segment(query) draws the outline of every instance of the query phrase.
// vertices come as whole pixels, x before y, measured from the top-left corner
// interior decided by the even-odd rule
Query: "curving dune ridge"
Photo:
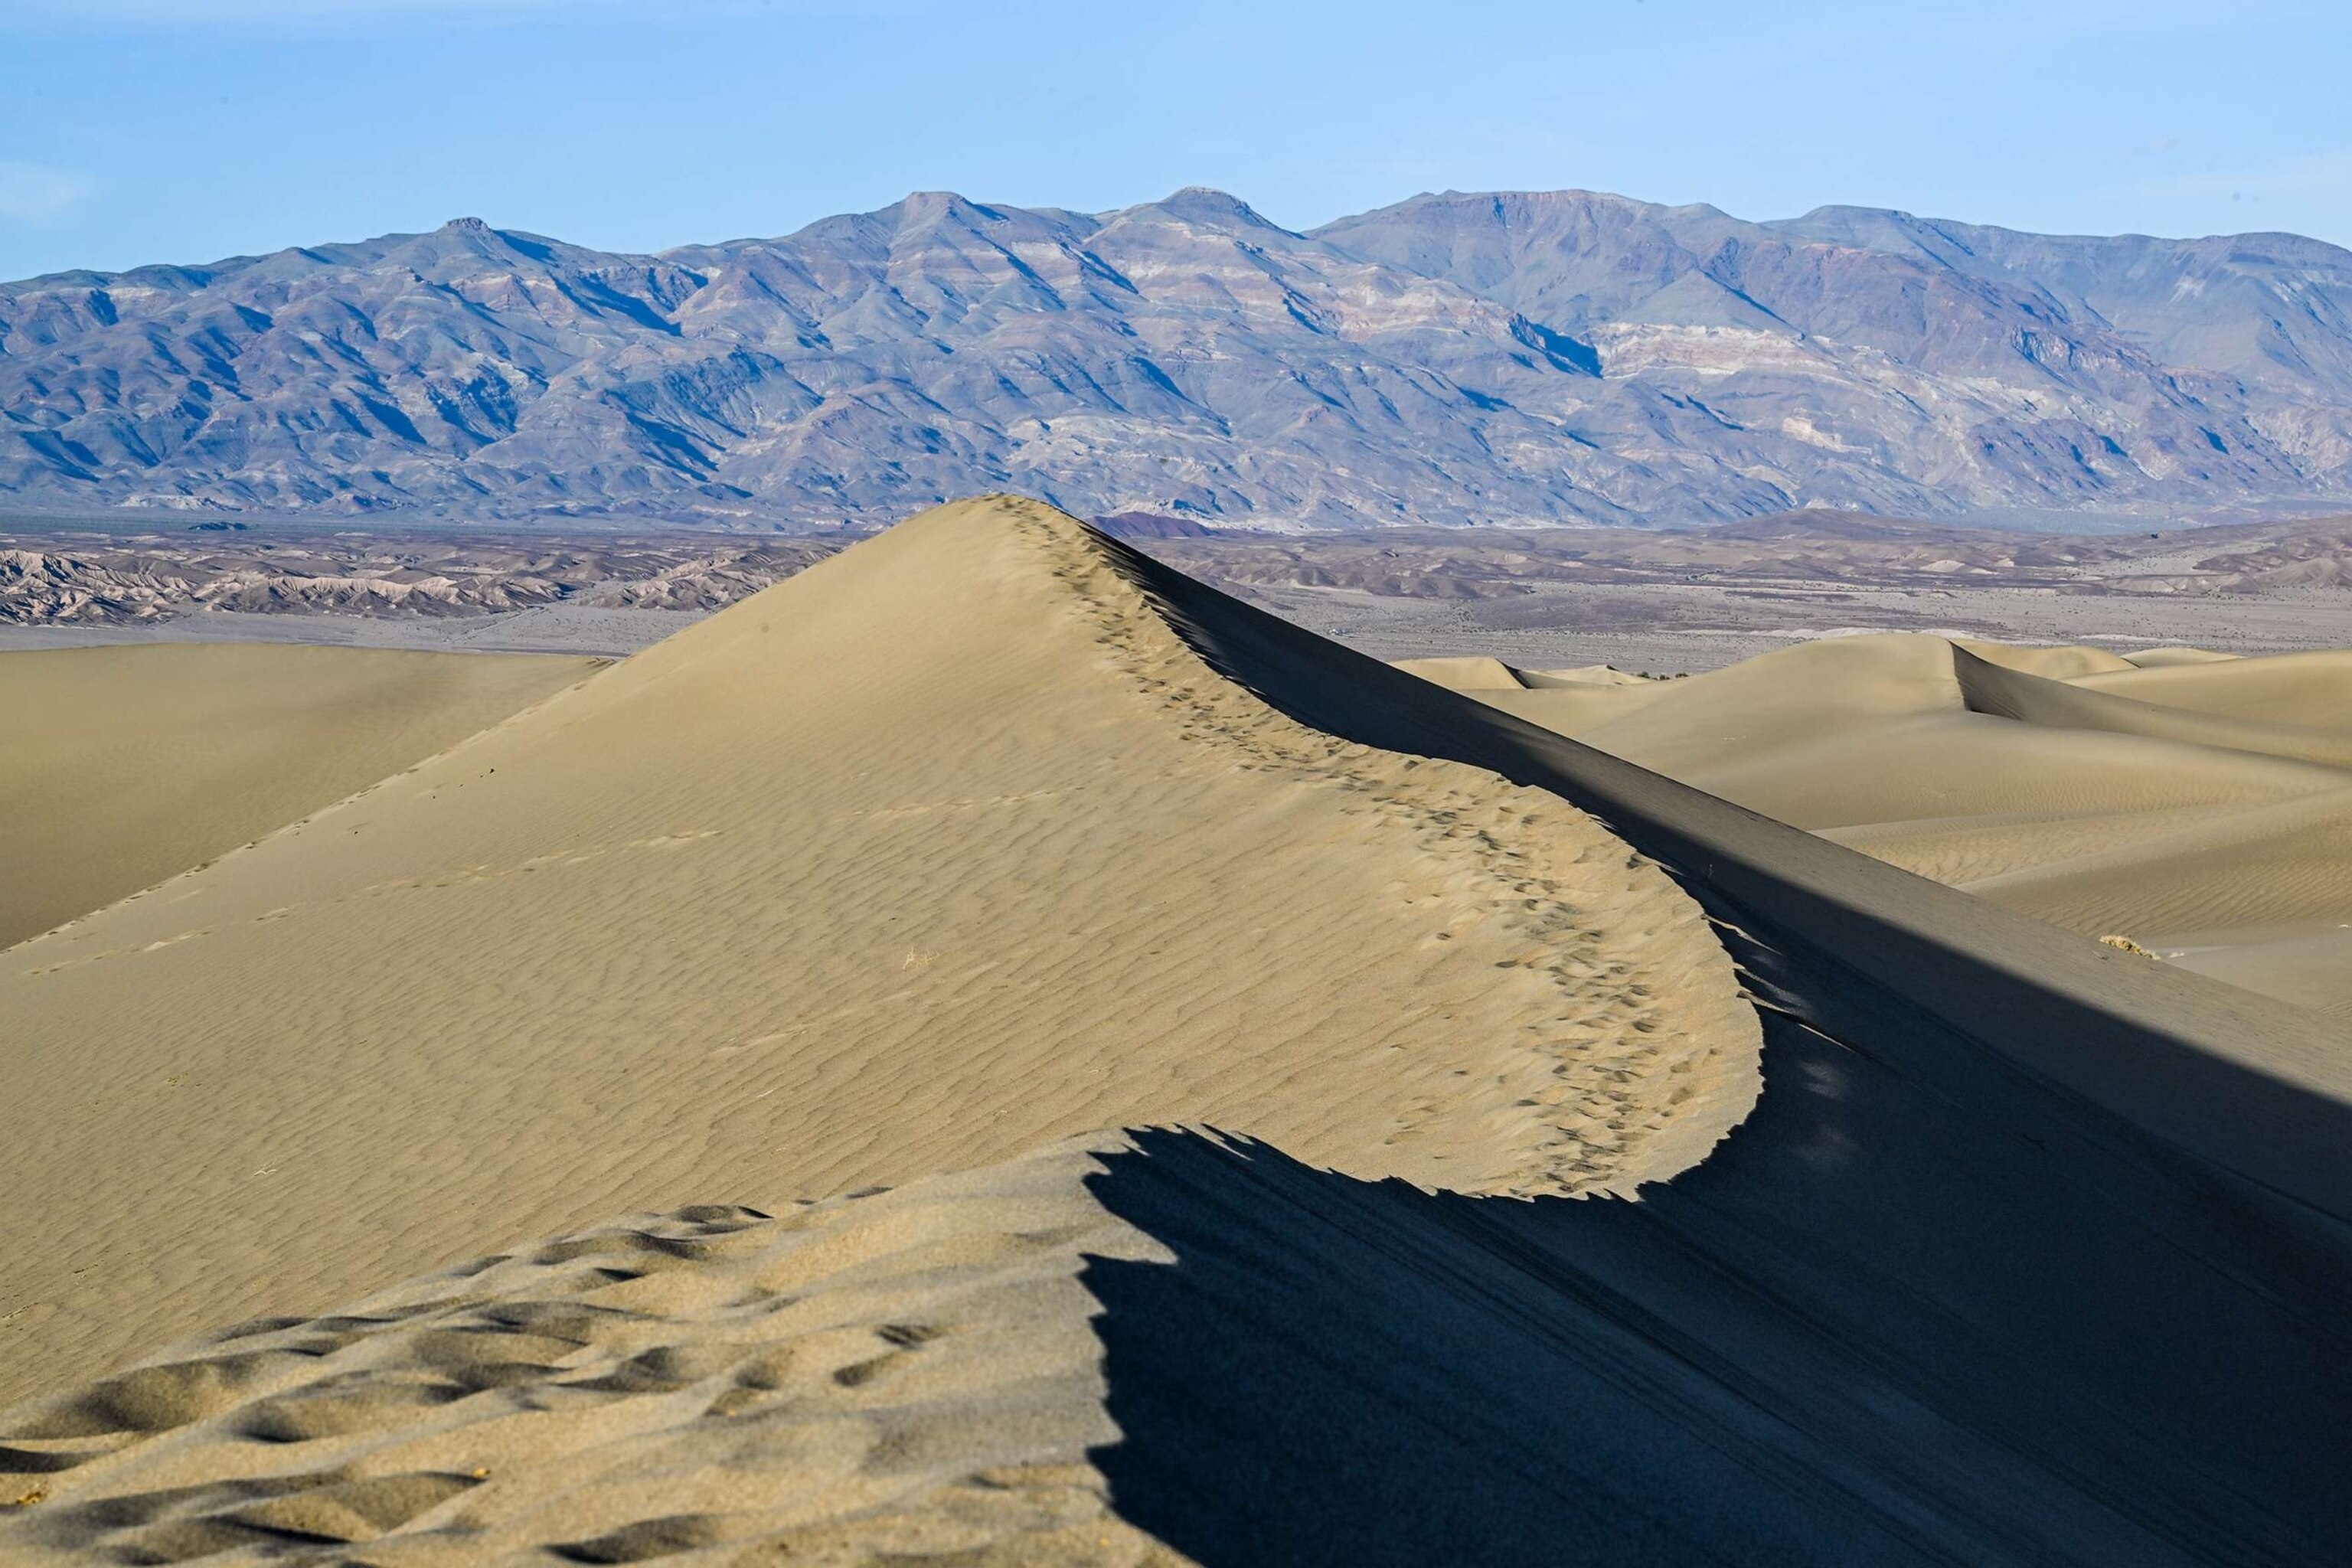
[[[1211,1120],[1347,1171],[1486,1193],[1625,1189],[1696,1161],[1753,1101],[1755,1026],[1696,906],[1572,806],[1454,764],[1385,754],[1302,728],[1209,672],[1062,514],[1007,500],[941,509],[794,578],[448,752],[243,850],[6,954],[0,1005],[19,1091],[0,1110],[0,1249],[16,1258],[0,1307],[0,1390],[87,1374],[186,1325],[333,1301],[497,1241],[695,1197],[766,1204],[983,1163],[1097,1127]]]
[[[58,1391],[0,1414],[0,1459],[38,1500],[0,1523],[0,1553],[167,1560],[1126,1563],[2336,1563],[2352,1546],[2341,1475],[2352,1359],[2339,1306],[2352,1282],[2352,1070],[2311,1016],[2099,947],[1743,810],[1272,621],[1038,507],[995,501],[919,519],[372,793],[100,918],[117,947],[46,939],[8,954],[81,962],[6,978],[0,1007],[136,1075],[142,1049],[257,1068],[289,1147],[338,1159],[335,1198],[215,1178],[241,1129],[144,1116],[205,1155],[157,1152],[121,1186],[43,1191],[11,1254],[96,1236],[217,1274],[214,1300],[275,1295],[279,1312],[78,1384],[114,1352],[55,1311],[36,1319]],[[157,1047],[163,1017],[56,977],[172,956],[206,944],[226,984]],[[712,836],[559,859],[531,839],[657,826],[694,804]],[[379,999],[403,976],[425,1022],[320,1016],[321,963]],[[668,1210],[511,1244],[565,1202],[656,1191]],[[87,1313],[138,1313],[158,1272],[99,1244]],[[60,1163],[89,1150],[91,1109],[53,1104],[7,1129]],[[167,898],[223,917],[294,889],[311,898],[139,947]],[[845,1184],[892,1163],[917,1181],[808,1204],[739,1206],[752,1192]],[[821,1025],[715,1055],[747,997]],[[444,1259],[498,1238],[509,1249],[362,1297],[405,1247]],[[1058,1131],[1176,1114],[1271,1136]],[[554,1131],[537,1111],[566,1068],[595,1096]],[[204,1204],[142,1209],[157,1174],[207,1185]],[[729,962],[691,963],[660,922],[685,920]],[[313,1015],[271,1034],[253,988]],[[369,881],[437,855],[461,875]],[[479,864],[494,832],[536,858]]]

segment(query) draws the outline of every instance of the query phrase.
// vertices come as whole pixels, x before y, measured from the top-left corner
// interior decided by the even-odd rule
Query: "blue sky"
[[[786,232],[823,215],[883,205],[910,189],[951,188],[980,199],[1100,210],[1200,183],[1229,189],[1295,228],[1433,189],[1591,187],[1769,218],[1840,201],[2053,231],[2190,234],[2284,228],[2352,245],[2352,6],[2340,0],[1920,5],[1720,4],[1714,0],[1554,0],[1554,4],[1060,4],[730,0],[0,0],[0,277],[221,256],[431,226],[460,215],[618,250]]]

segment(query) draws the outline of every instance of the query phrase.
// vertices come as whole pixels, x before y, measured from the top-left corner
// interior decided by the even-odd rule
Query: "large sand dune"
[[[1744,1112],[1755,1091],[1755,1025],[1695,904],[1572,806],[1454,764],[1387,755],[1299,727],[1209,672],[1057,512],[1010,504],[943,509],[796,577],[332,809],[6,955],[0,1005],[15,1090],[0,1107],[0,1250],[14,1259],[0,1305],[0,1391],[92,1372],[190,1323],[312,1309],[496,1241],[696,1198],[769,1204],[1002,1158],[1051,1138],[1139,1122],[1213,1120],[1343,1170],[1487,1193],[1622,1188],[1694,1163]]]
[[[0,653],[0,815],[16,847],[0,884],[0,947],[21,941],[223,853],[436,752],[595,670],[603,661],[571,658],[403,653],[321,648],[177,645]]]
[[[45,1268],[0,1345],[37,1397],[0,1415],[0,1458],[37,1502],[0,1523],[0,1553],[147,1561],[1131,1563],[2342,1562],[2352,1549],[2343,1434],[2351,1427],[2352,1064],[2312,1015],[2057,931],[1708,795],[1274,621],[1038,508],[994,502],[921,518],[368,795],[109,914],[112,946],[45,938],[0,996],[52,1074],[68,1046],[104,1053],[73,1103],[12,1125],[13,1257],[71,1256],[100,1286]],[[190,1158],[96,1140],[106,1089],[165,1058],[232,1073],[276,1110]],[[136,987],[55,988],[56,979],[159,959],[190,1023],[140,1012]],[[1066,1121],[1173,1115],[1276,1131],[1286,1146],[1169,1129],[1054,1139]],[[267,1303],[274,1312],[91,1379],[127,1348]],[[207,921],[161,949],[130,916],[176,894]],[[1900,718],[1934,686],[1906,664],[1858,701]],[[214,1136],[146,1089],[144,1125],[190,1146]],[[394,1016],[338,1011],[308,974],[325,964]],[[237,1140],[259,1130],[304,1173],[273,1186]],[[534,1222],[659,1190],[660,1215]],[[395,1285],[404,1258],[502,1250]],[[218,939],[219,993],[173,956]],[[905,1185],[787,1205],[877,1171]]]

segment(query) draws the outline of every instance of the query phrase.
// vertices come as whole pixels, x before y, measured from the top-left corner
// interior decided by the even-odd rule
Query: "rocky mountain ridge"
[[[565,603],[595,608],[708,611],[722,608],[819,560],[834,547],[830,540],[712,541],[706,536],[573,543],[488,537],[399,539],[274,535],[268,542],[228,543],[152,536],[123,541],[97,536],[26,538],[0,532],[0,626],[112,626],[160,621],[208,610],[271,615],[333,615],[394,618],[477,616]]]
[[[775,238],[613,255],[462,219],[436,231],[193,266],[58,275],[0,287],[0,491],[31,509],[130,506],[334,515],[400,510],[460,517],[633,516],[760,529],[877,525],[948,496],[1011,488],[1088,514],[1141,510],[1219,526],[1678,524],[1820,506],[1941,518],[2002,513],[2151,515],[2274,503],[2317,506],[2352,492],[2352,252],[2285,235],[2189,241],[2057,238],[1838,207],[1770,224],[1586,193],[1427,195],[1299,235],[1220,192],[1195,189],[1106,215],[998,206],[934,192]]]

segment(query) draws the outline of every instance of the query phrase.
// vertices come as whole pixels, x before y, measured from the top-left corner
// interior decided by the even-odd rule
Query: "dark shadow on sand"
[[[1714,916],[1765,1017],[1764,1094],[1754,1114],[1700,1165],[1631,1201],[1467,1199],[1311,1171],[1263,1144],[1153,1131],[1092,1181],[1102,1203],[1170,1247],[1174,1263],[1090,1262],[1119,1442],[1096,1453],[1120,1512],[1213,1568],[1252,1563],[2352,1563],[2352,1113],[2335,1041],[2312,1016],[2099,948],[1686,789],[1312,637],[1108,542],[1104,545],[1213,665],[1307,724],[1386,749],[1454,758],[1562,795],[1658,860]]]
[[[1205,1564],[2052,1563],[2340,1564],[2352,1560],[2351,1250],[2340,1227],[2232,1178],[2198,1170],[2088,1106],[2061,1106],[2014,1075],[1916,1075],[1857,1056],[1795,1020],[1772,1017],[1759,1109],[1706,1163],[1633,1201],[1471,1199],[1314,1171],[1260,1143],[1153,1131],[1089,1182],[1099,1202],[1172,1250],[1173,1265],[1095,1259],[1087,1266],[1120,1443],[1094,1453],[1121,1514]]]

